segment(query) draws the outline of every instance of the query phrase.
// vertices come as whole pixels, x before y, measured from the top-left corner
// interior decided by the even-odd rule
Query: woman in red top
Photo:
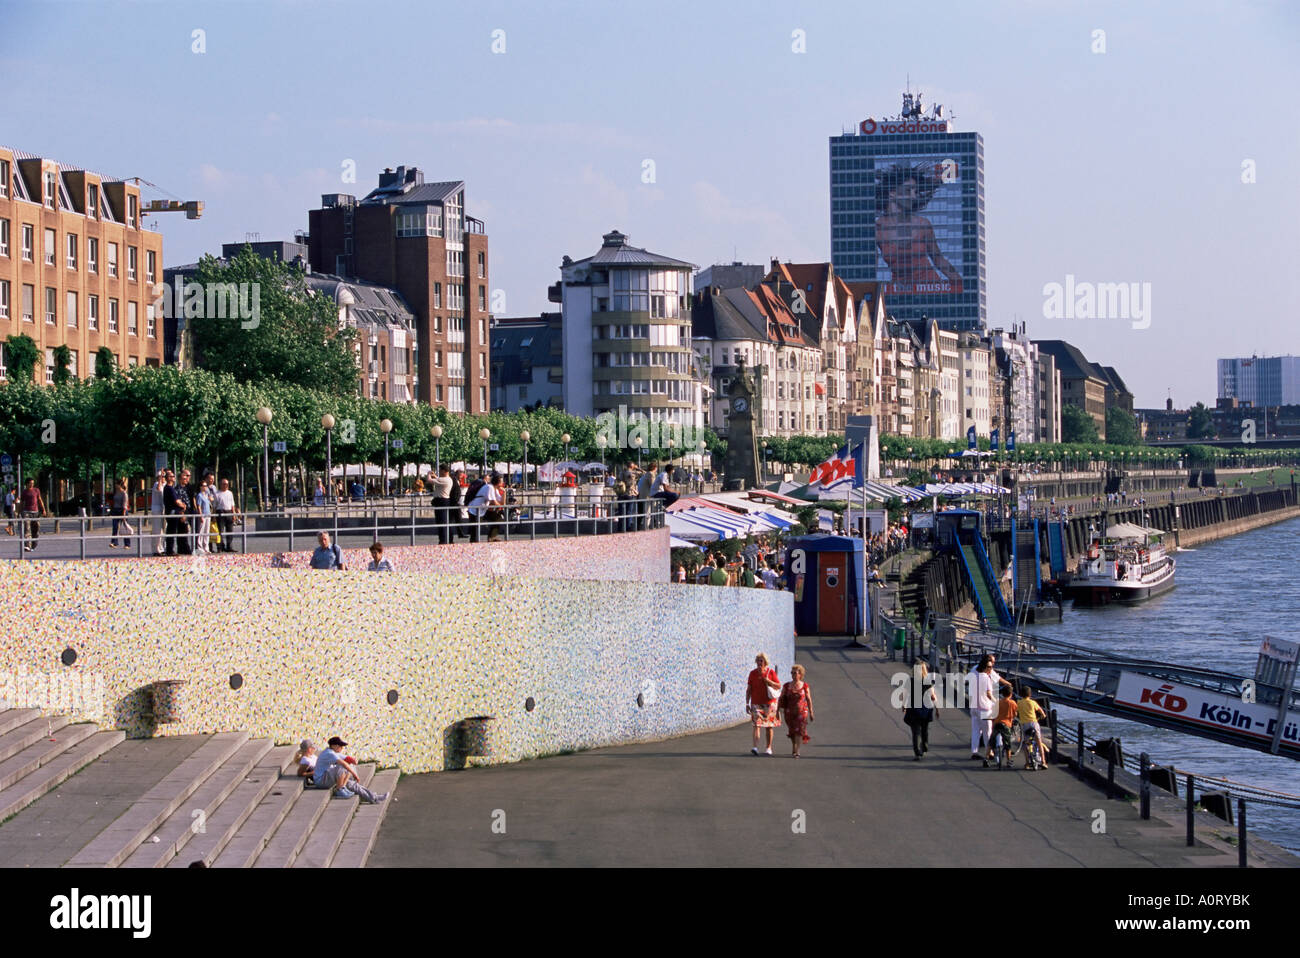
[[[755,658],[756,668],[749,673],[745,705],[751,716],[753,728],[753,742],[752,755],[759,755],[760,729],[766,729],[766,755],[772,755],[773,729],[780,724],[777,708],[781,686],[777,671],[770,666],[770,661],[765,653],[759,652]]]
[[[779,702],[792,744],[793,758],[798,758],[801,743],[810,741],[807,731],[807,724],[814,719],[810,686],[804,681],[805,671],[803,666],[796,664],[791,667],[792,680],[784,685]]]

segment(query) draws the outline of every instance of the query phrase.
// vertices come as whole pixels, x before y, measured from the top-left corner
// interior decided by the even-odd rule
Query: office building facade
[[[1218,399],[1235,399],[1240,403],[1258,407],[1300,404],[1300,357],[1289,356],[1222,359],[1217,360]]]

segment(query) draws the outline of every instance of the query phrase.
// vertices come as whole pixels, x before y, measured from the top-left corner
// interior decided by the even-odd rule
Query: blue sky
[[[608,2],[418,3],[250,2],[5,3],[0,62],[6,92],[0,143],[119,176],[141,176],[177,196],[205,200],[204,218],[159,217],[167,264],[188,262],[248,233],[289,240],[325,192],[367,193],[383,166],[418,165],[429,179],[465,179],[469,213],[487,221],[493,286],[506,294],[506,316],[540,312],[563,255],[588,256],[611,227],[627,232],[634,244],[696,263],[829,260],[828,137],[866,117],[896,113],[906,79],[985,140],[990,326],[1024,320],[1033,338],[1069,338],[1094,361],[1116,366],[1144,406],[1214,400],[1214,359],[1221,355],[1299,353],[1300,153],[1300,7],[1287,3],[986,3]],[[1135,330],[1127,320],[1044,319],[1044,284],[1075,281],[1151,283],[1151,327]],[[505,30],[505,53],[493,54],[493,30]],[[192,52],[195,29],[205,30],[206,53]],[[1105,30],[1105,53],[1092,53],[1094,30]],[[641,182],[645,159],[655,161],[655,183]],[[792,52],[794,30],[804,30],[806,53]],[[356,162],[357,183],[340,179],[348,160]],[[1256,183],[1241,182],[1246,160],[1254,161]]]

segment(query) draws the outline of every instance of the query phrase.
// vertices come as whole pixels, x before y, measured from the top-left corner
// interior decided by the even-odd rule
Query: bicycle
[[[1023,736],[1022,747],[1025,753],[1026,765],[1026,770],[1042,770],[1047,768],[1037,736],[1031,734]]]
[[[1020,748],[1021,741],[1019,723],[1014,721],[1006,734],[1001,730],[1004,726],[994,728],[993,736],[994,750],[997,768],[1001,770],[1012,767],[1014,756]]]

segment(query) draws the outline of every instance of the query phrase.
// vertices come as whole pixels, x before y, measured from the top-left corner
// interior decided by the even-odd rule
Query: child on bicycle
[[[1000,690],[1000,697],[997,708],[997,712],[993,725],[993,736],[995,740],[1001,738],[1003,753],[1010,763],[1012,736],[1012,724],[1017,715],[1017,708],[1009,687],[1003,686]],[[988,761],[984,760],[984,767],[988,767]]]
[[[1027,744],[1031,735],[1037,740],[1038,760],[1042,767],[1047,768],[1046,755],[1038,718],[1045,718],[1046,714],[1040,705],[1031,697],[1031,688],[1022,687],[1020,699],[1017,704],[1018,718],[1022,731],[1023,741]],[[1030,768],[1031,758],[1031,751],[1026,746],[1026,769]]]

